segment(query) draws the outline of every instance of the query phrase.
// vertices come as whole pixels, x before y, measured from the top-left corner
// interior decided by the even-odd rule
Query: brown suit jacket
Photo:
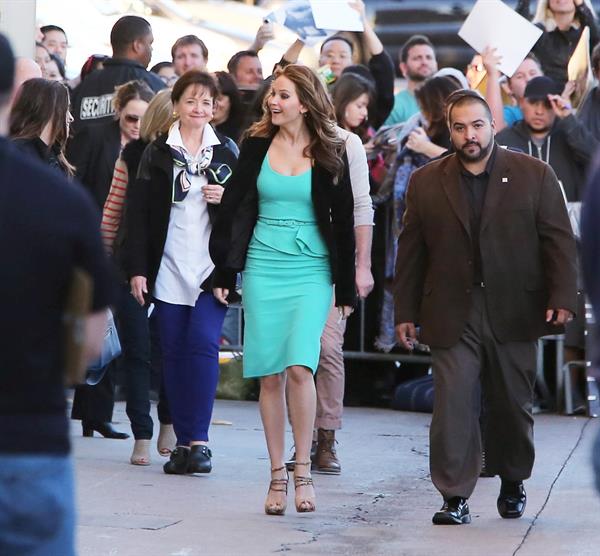
[[[545,323],[546,308],[561,308],[576,312],[576,247],[565,205],[556,176],[548,165],[532,157],[498,148],[489,181],[481,218],[480,241],[486,301],[492,330],[499,342],[535,340],[543,335],[563,331]],[[454,154],[428,164],[414,172],[408,186],[402,232],[399,237],[394,286],[396,324],[411,321],[421,326],[420,340],[433,347],[446,348],[458,343],[468,316],[473,285],[473,265],[468,201],[460,179],[460,163]]]

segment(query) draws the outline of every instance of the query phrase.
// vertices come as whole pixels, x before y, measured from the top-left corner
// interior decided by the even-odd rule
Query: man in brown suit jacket
[[[497,506],[502,518],[521,517],[527,501],[522,481],[530,476],[534,458],[532,402],[535,377],[535,340],[546,333],[560,333],[563,324],[573,317],[576,304],[575,242],[558,182],[550,166],[529,156],[499,148],[494,141],[494,125],[488,105],[476,92],[463,90],[453,93],[447,101],[448,123],[455,152],[414,172],[408,187],[403,229],[399,238],[394,289],[396,331],[401,343],[410,350],[415,343],[419,325],[421,341],[431,347],[435,393],[434,410],[430,433],[430,464],[432,481],[444,498],[443,508],[432,517],[435,524],[458,524],[471,522],[467,501],[473,491],[481,468],[482,443],[479,420],[482,395],[486,414],[484,435],[487,470],[502,477],[502,484]]]

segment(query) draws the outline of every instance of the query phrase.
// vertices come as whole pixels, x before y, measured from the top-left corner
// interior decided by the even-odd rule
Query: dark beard
[[[457,155],[461,161],[469,163],[478,162],[484,159],[488,155],[492,148],[494,143],[493,138],[491,138],[488,144],[484,148],[478,143],[469,142],[465,144],[461,149],[456,150]],[[472,156],[466,154],[463,149],[469,145],[474,145],[472,144],[476,144],[480,147],[479,154]]]
[[[407,79],[414,82],[421,83],[425,82],[429,77],[427,77],[417,73],[408,72]]]

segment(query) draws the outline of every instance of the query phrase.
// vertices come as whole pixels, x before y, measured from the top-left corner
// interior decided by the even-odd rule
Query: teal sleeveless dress
[[[271,169],[267,153],[261,167],[257,182],[259,205],[258,218],[249,246],[242,284],[245,325],[244,332],[243,373],[246,378],[278,374],[293,365],[302,365],[316,372],[320,351],[320,340],[332,302],[333,291],[328,250],[318,229],[311,196],[311,169],[297,176],[283,176]]]

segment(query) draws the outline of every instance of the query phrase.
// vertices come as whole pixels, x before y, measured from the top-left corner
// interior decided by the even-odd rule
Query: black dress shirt
[[[483,172],[477,175],[474,175],[463,167],[461,170],[461,183],[466,195],[469,206],[470,227],[472,240],[473,264],[473,283],[478,284],[483,282],[482,262],[480,248],[480,231],[481,217],[490,175],[493,167],[496,153],[498,146],[494,145],[491,155]]]

